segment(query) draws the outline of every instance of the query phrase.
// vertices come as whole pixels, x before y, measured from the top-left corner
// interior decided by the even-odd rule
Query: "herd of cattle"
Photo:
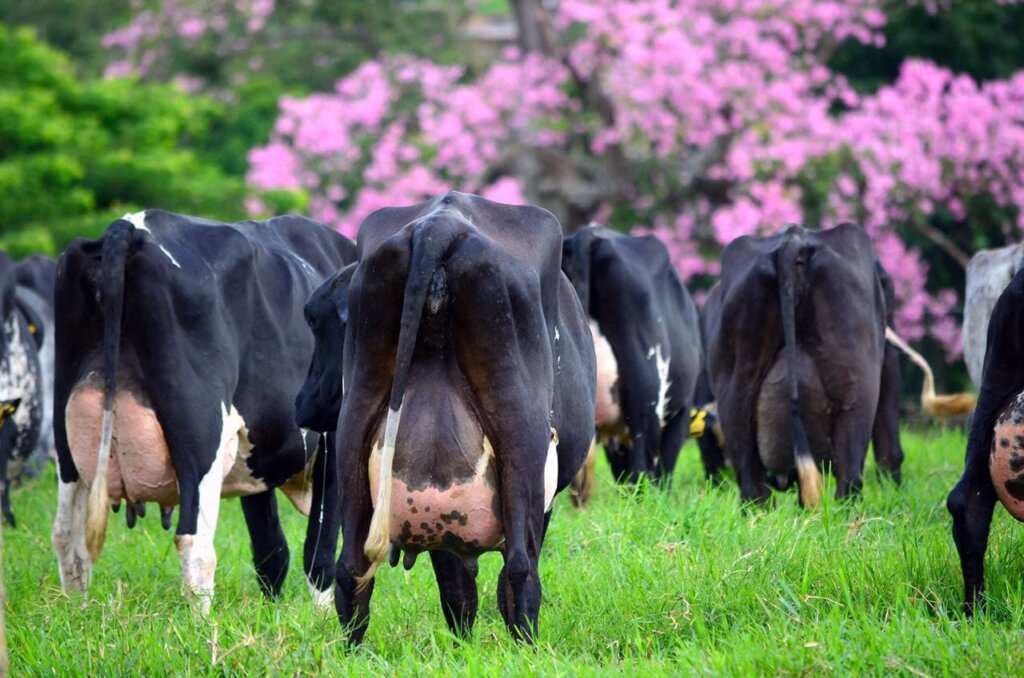
[[[699,312],[659,241],[587,226],[567,239],[549,211],[450,192],[418,205],[378,210],[362,223],[355,243],[321,223],[293,216],[228,224],[151,209],[116,220],[97,241],[76,239],[56,262],[38,256],[16,264],[0,252],[0,471],[4,518],[12,525],[8,481],[56,454],[59,498],[52,535],[63,588],[85,591],[103,544],[110,512],[123,507],[129,528],[156,503],[166,530],[178,506],[175,540],[184,579],[204,613],[212,602],[216,564],[214,537],[221,496],[240,496],[259,583],[266,596],[278,596],[290,562],[274,489],[309,517],[303,553],[306,578],[317,604],[333,604],[353,643],[366,633],[375,570],[385,561],[410,568],[420,553],[429,552],[447,624],[456,634],[469,631],[477,614],[477,556],[496,549],[505,557],[497,588],[499,612],[514,637],[529,641],[536,632],[541,596],[538,560],[556,494],[569,487],[577,504],[585,502],[593,485],[594,444],[601,442],[618,481],[669,480],[685,437],[696,436],[708,475],[733,467],[743,501],[767,501],[772,490],[796,484],[804,507],[821,501],[821,468],[832,469],[840,498],[860,491],[869,440],[881,468],[899,482],[903,455],[899,440],[900,348],[927,370],[923,404],[962,412],[974,403],[936,397],[928,366],[891,330],[894,292],[865,232],[851,223],[818,233],[793,225],[770,237],[740,237],[723,250],[719,280]],[[948,498],[970,613],[981,591],[989,525],[996,500],[1024,521],[1024,275],[1020,248],[976,255],[967,273],[965,356],[980,393],[970,429],[965,474]]]

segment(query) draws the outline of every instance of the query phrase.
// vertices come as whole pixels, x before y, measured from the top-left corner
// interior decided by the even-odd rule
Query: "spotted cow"
[[[439,588],[444,616],[452,632],[468,633],[477,614],[476,563],[480,554],[499,549],[506,560],[497,584],[499,610],[513,636],[528,641],[536,634],[541,598],[538,559],[556,493],[566,487],[581,466],[592,440],[595,384],[593,345],[580,303],[560,268],[561,230],[555,217],[541,208],[500,204],[454,191],[414,206],[377,210],[362,223],[358,235],[359,264],[335,280],[348,286],[341,401],[336,427],[344,541],[336,569],[335,606],[352,643],[361,641],[367,627],[375,572],[388,555],[401,550],[408,568],[423,551],[429,552]],[[337,390],[336,364],[327,383]],[[322,315],[340,327],[338,312]]]
[[[32,333],[33,323],[39,321],[26,312],[19,299],[15,265],[7,254],[0,250],[0,426],[0,504],[5,521],[10,525],[14,525],[14,517],[10,504],[10,481],[17,476],[22,466],[38,446],[42,433],[44,413],[43,400],[43,381],[39,356],[39,348]]]
[[[321,504],[334,497],[331,450],[317,453],[317,438],[295,425],[294,395],[301,386],[314,341],[300,314],[306,298],[327,276],[355,259],[355,244],[324,225],[295,216],[227,224],[152,209],[113,222],[99,240],[75,239],[60,259],[57,282],[55,430],[59,472],[59,498],[53,533],[64,588],[85,590],[104,539],[109,508],[126,501],[129,526],[147,502],[159,504],[167,528],[173,506],[180,506],[175,539],[184,579],[204,610],[210,609],[216,563],[213,541],[221,496],[240,496],[252,543],[253,557],[261,589],[269,596],[278,595],[290,561],[273,489],[279,486],[299,509],[310,514],[306,537],[305,570],[314,596],[327,603],[337,536],[336,511]],[[311,501],[322,506],[310,512]]]
[[[998,499],[1015,519],[1024,521],[1024,270],[1019,270],[997,299],[989,323],[979,395],[968,437],[963,475],[948,496],[947,507],[953,518],[952,532],[959,555],[965,590],[965,612],[970,616],[979,602],[984,584],[984,559],[994,507]]]
[[[898,477],[902,453],[899,445],[896,403],[899,389],[896,358],[885,342],[887,307],[884,277],[867,234],[857,225],[845,224],[818,233],[794,225],[770,237],[744,236],[733,241],[723,250],[721,282],[709,293],[704,309],[708,346],[709,390],[716,396],[726,449],[737,473],[742,500],[767,501],[770,486],[784,487],[797,477],[803,505],[814,505],[820,500],[821,480],[818,463],[829,462],[837,478],[837,497],[860,491],[865,453],[872,436],[881,465]]]
[[[35,341],[39,356],[41,387],[41,422],[39,439],[24,468],[23,474],[31,477],[37,475],[48,461],[55,458],[53,431],[54,347],[54,296],[57,263],[55,259],[37,253],[22,260],[16,265],[16,303],[28,322],[28,329]]]
[[[643,474],[655,479],[670,476],[689,428],[694,389],[702,358],[697,309],[670,261],[666,247],[655,236],[627,236],[598,226],[584,227],[564,240],[562,265],[588,316],[597,358],[597,392],[595,425],[616,478],[635,482]]]

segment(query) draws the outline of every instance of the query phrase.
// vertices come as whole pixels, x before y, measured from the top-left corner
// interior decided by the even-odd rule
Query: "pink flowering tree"
[[[895,82],[868,96],[859,95],[827,63],[842,40],[881,45],[885,20],[879,0],[646,0],[640,1],[562,0],[550,11],[534,0],[518,0],[513,7],[520,26],[520,44],[477,73],[399,55],[370,60],[335,84],[333,91],[283,99],[270,143],[250,151],[249,184],[259,191],[294,190],[308,195],[311,213],[351,234],[362,217],[377,206],[411,202],[453,186],[507,201],[528,200],[554,210],[569,230],[594,218],[619,228],[652,232],[664,240],[684,277],[715,273],[720,247],[739,235],[771,232],[791,221],[820,227],[851,219],[867,227],[898,289],[897,328],[912,340],[930,334],[952,358],[957,353],[956,292],[929,283],[930,272],[921,248],[964,263],[963,232],[970,229],[979,209],[1010,237],[1024,225],[1024,74],[982,85],[925,61],[907,60]],[[257,213],[266,207],[254,198],[249,207]]]

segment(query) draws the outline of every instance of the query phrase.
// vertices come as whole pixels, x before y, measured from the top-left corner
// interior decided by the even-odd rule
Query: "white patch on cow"
[[[199,511],[195,535],[177,535],[175,539],[184,580],[197,600],[202,615],[209,613],[214,593],[214,582],[217,559],[214,547],[214,535],[218,520],[222,486],[229,469],[233,470],[238,453],[240,434],[244,427],[244,422],[233,405],[229,413],[226,405],[222,404],[223,421],[221,439],[214,462],[199,483]]]
[[[144,210],[136,213],[126,213],[122,218],[122,219],[131,223],[137,229],[152,233],[145,223],[146,211]]]
[[[174,257],[167,249],[164,245],[160,244],[159,246],[160,250],[164,253],[174,266],[180,269],[181,267],[177,260]]]
[[[252,454],[253,445],[249,439],[247,424],[234,405],[228,410],[222,405],[223,426],[220,449],[223,453],[225,475],[221,490],[221,496],[238,496],[255,494],[268,489],[264,480],[253,476],[248,461]]]
[[[671,383],[669,379],[669,375],[670,357],[662,357],[662,346],[659,344],[648,352],[648,359],[654,357],[656,362],[656,366],[659,382],[658,400],[654,403],[661,427],[664,427],[667,413],[668,401],[668,390]]]
[[[145,222],[146,210],[132,214],[125,214],[122,219],[131,222],[136,229],[144,231],[153,235],[151,230],[146,226]],[[180,269],[181,267],[178,261],[164,245],[158,242],[158,246],[162,252],[174,266]]]
[[[21,331],[20,314],[14,311],[0,329],[1,339],[6,349],[4,357],[0,362],[0,401],[21,400],[18,407],[7,419],[16,429],[13,447],[12,466],[9,470],[9,477],[14,475],[17,470],[16,466],[32,451],[27,448],[27,440],[33,433],[32,418],[39,415],[41,391],[37,366],[31,359],[27,342],[34,341],[30,335],[23,336]]]
[[[544,495],[545,513],[551,510],[557,487],[558,473],[558,460],[557,447],[559,440],[557,432],[552,426],[551,431],[551,436],[546,457],[544,471]]]
[[[333,605],[333,587],[329,586],[326,590],[322,590],[317,589],[307,576],[306,581],[308,587],[313,600],[314,605],[319,609],[327,609]]]
[[[91,577],[92,561],[86,545],[85,530],[88,490],[82,480],[66,483],[58,479],[58,506],[51,539],[58,558],[61,583],[64,591],[75,590],[85,593]]]

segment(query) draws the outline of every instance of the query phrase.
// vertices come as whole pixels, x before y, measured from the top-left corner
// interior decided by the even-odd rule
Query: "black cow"
[[[717,403],[728,454],[737,471],[742,499],[766,501],[769,485],[786,486],[797,472],[803,505],[812,506],[820,500],[821,478],[817,463],[829,462],[837,478],[837,497],[860,491],[868,439],[873,437],[881,465],[898,476],[902,453],[899,448],[895,405],[898,392],[898,366],[890,362],[885,338],[887,309],[883,275],[866,232],[854,224],[842,224],[831,230],[813,232],[794,225],[770,237],[738,237],[723,251],[721,283],[709,294],[705,308],[708,343],[708,377]]]
[[[55,430],[60,481],[58,507],[53,534],[64,588],[86,589],[92,564],[102,548],[109,505],[128,501],[129,525],[134,522],[133,508],[150,501],[160,504],[168,528],[173,505],[180,506],[175,540],[185,580],[206,611],[212,598],[216,557],[212,544],[221,496],[241,496],[260,584],[266,595],[277,596],[288,567],[288,549],[279,521],[273,488],[281,486],[300,510],[308,510],[308,479],[312,477],[314,503],[335,501],[330,449],[317,454],[316,437],[295,425],[294,401],[312,352],[313,340],[300,315],[303,302],[328,275],[355,259],[354,243],[322,224],[295,216],[228,224],[151,209],[114,222],[98,241],[74,240],[60,260],[56,293],[56,413]],[[336,506],[309,512],[305,569],[315,596],[326,602],[337,536]]]
[[[689,429],[691,406],[702,353],[697,310],[671,263],[665,245],[654,236],[630,237],[601,227],[585,227],[564,240],[562,266],[589,317],[597,359],[598,390],[595,423],[616,478],[635,481],[644,473],[655,479],[670,476]]]
[[[453,191],[416,206],[377,210],[362,223],[358,240],[360,260],[350,275],[343,364],[344,394],[337,423],[343,545],[336,569],[335,609],[352,642],[361,642],[369,621],[369,604],[376,569],[394,547],[404,551],[407,568],[421,551],[430,551],[446,620],[452,632],[469,632],[477,612],[476,559],[484,551],[501,550],[506,561],[497,586],[499,610],[514,636],[531,641],[536,631],[541,595],[537,564],[555,493],[568,485],[583,462],[592,439],[595,383],[593,346],[578,299],[560,269],[561,230],[552,214],[536,207],[504,205]]]
[[[304,308],[305,319],[314,337],[314,350],[306,380],[296,399],[296,419],[299,426],[315,431],[329,433],[334,431],[339,418],[343,393],[343,362],[340,358],[344,355],[345,337],[348,318],[348,300],[349,288],[356,264],[351,264],[335,274],[319,287],[308,300]]]
[[[14,525],[14,518],[10,506],[9,490],[10,480],[17,475],[21,467],[37,447],[42,433],[43,413],[43,384],[38,347],[32,333],[33,318],[25,313],[19,301],[15,265],[6,253],[0,251],[0,424],[0,507],[7,524]]]
[[[948,495],[947,507],[953,518],[953,535],[960,559],[965,588],[965,613],[972,614],[982,592],[984,581],[984,558],[994,506],[998,498],[1017,520],[1024,520],[1024,374],[1024,269],[1016,273],[996,302],[989,321],[979,396],[969,432],[963,476]]]

